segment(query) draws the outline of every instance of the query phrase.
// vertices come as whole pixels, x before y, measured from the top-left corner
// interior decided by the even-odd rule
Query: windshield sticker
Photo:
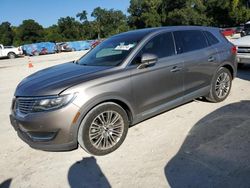
[[[122,50],[127,51],[134,47],[136,45],[134,44],[130,44],[126,45],[123,43],[119,43],[121,44],[116,47],[115,46],[115,50]]]

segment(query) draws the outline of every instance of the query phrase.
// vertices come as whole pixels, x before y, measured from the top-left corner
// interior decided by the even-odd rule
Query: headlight
[[[43,98],[36,100],[35,105],[34,103],[33,110],[31,111],[37,112],[53,110],[61,108],[65,106],[71,102],[76,96],[76,94],[66,94],[68,95],[57,96],[53,96],[45,98]]]

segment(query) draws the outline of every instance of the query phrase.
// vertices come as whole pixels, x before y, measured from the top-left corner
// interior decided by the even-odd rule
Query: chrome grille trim
[[[32,110],[37,100],[36,99],[26,98],[16,98],[16,108],[15,110],[19,112],[24,114],[28,114],[28,113],[32,112]]]

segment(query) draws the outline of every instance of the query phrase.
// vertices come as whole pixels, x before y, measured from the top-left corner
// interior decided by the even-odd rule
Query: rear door
[[[183,92],[183,75],[182,71],[183,65],[183,61],[177,57],[174,45],[173,36],[171,32],[166,32],[168,33],[163,33],[156,36],[146,43],[145,45],[136,56],[132,62],[130,66],[132,66],[131,74],[131,78],[133,90],[134,99],[137,107],[137,112],[138,114],[142,113],[142,117],[148,116],[158,112],[166,108],[166,104],[176,99],[182,100]],[[142,69],[137,68],[140,63],[140,59],[143,53],[148,53],[153,54],[158,56],[158,62],[153,66]]]
[[[184,61],[184,95],[188,95],[190,99],[191,98],[195,97],[209,88],[214,71],[213,71],[216,63],[219,58],[216,49],[209,45],[206,38],[205,34],[200,30],[182,30],[180,31],[175,31],[174,36],[176,43],[177,52],[178,52]]]

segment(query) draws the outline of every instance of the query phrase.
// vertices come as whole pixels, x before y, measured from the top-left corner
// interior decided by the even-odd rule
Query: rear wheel
[[[9,52],[8,54],[8,58],[11,59],[12,59],[16,58],[16,54],[13,52]]]
[[[126,137],[129,125],[128,117],[126,111],[118,105],[114,103],[108,102],[110,103],[104,103],[92,109],[86,116],[82,122],[79,129],[78,136],[78,142],[81,147],[86,151],[91,154],[96,155],[105,155],[112,152],[118,148],[122,144]]]
[[[230,92],[232,83],[232,76],[229,70],[223,67],[221,67],[218,71],[213,79],[208,97],[206,97],[207,99],[208,100],[212,102],[220,102],[226,99],[228,96]]]

